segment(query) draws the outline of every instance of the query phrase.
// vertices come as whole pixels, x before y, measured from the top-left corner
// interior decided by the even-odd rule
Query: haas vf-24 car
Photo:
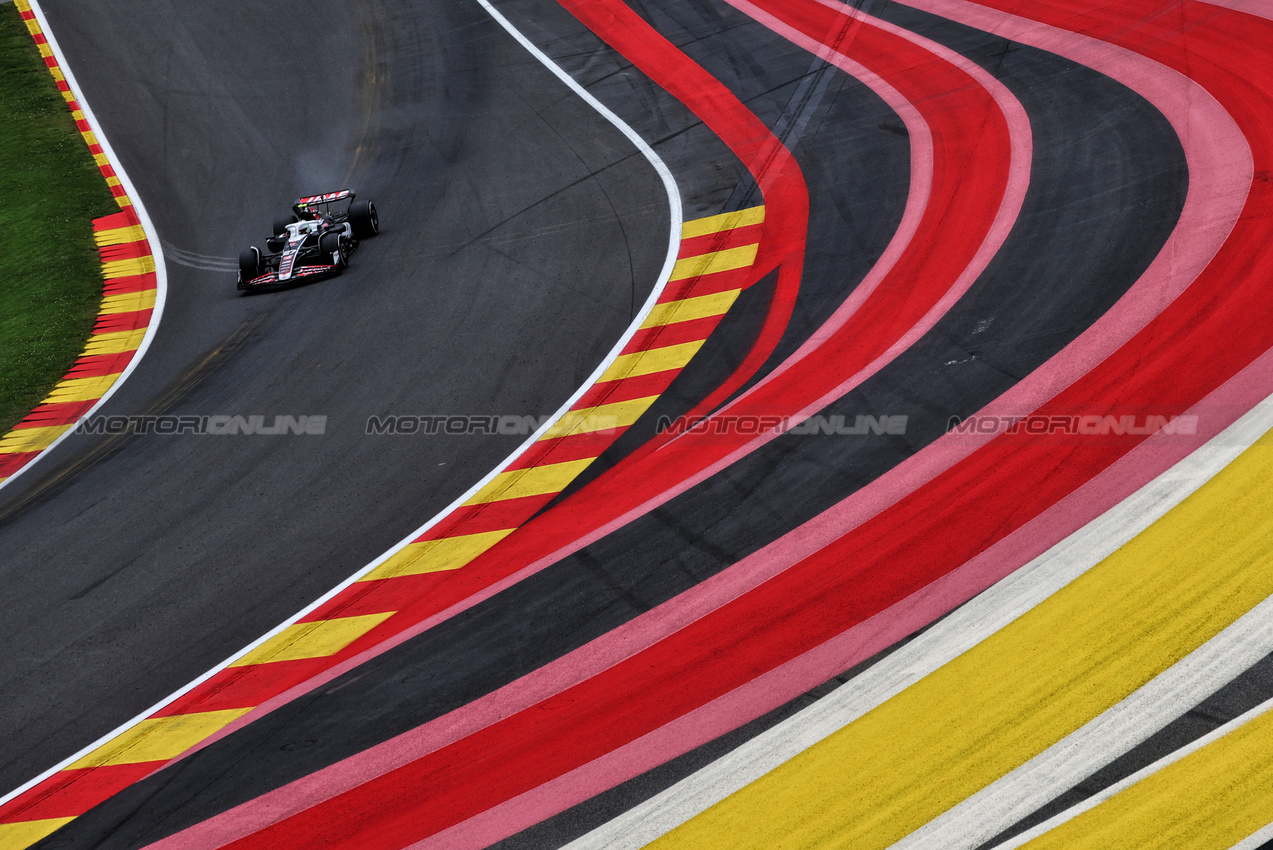
[[[375,204],[366,200],[358,201],[354,192],[343,190],[299,199],[294,203],[292,215],[274,220],[273,234],[266,242],[266,253],[254,246],[242,252],[239,257],[238,290],[248,290],[288,283],[292,281],[338,274],[347,267],[350,256],[355,252],[361,241],[379,232],[379,222]]]

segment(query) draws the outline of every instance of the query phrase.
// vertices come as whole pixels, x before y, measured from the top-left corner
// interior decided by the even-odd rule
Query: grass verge
[[[0,3],[0,360],[0,436],[30,411],[64,375],[82,350],[94,324],[101,297],[102,279],[92,236],[91,219],[119,211],[65,103],[14,5]]]

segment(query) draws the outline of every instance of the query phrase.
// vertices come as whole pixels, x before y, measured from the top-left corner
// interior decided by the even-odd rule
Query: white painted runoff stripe
[[[1273,651],[1273,599],[1269,597],[1219,634],[1089,723],[892,846],[900,850],[974,848],[1003,831],[1118,758],[1185,713]],[[1057,816],[1066,819],[1078,813],[1067,810]]]
[[[1257,850],[1265,844],[1273,841],[1273,824],[1270,824],[1237,844],[1230,850]],[[1269,815],[1273,818],[1273,812]]]
[[[529,41],[486,0],[476,1],[527,50],[565,84],[628,138],[658,173],[668,198],[670,218],[669,245],[665,261],[654,288],[626,331],[590,376],[558,410],[514,452],[445,508],[373,561],[287,620],[189,683],[123,724],[23,785],[0,798],[2,805],[113,739],[170,704],[297,622],[379,566],[463,504],[530,447],[561,418],[614,361],[651,311],[668,283],[679,252],[683,219],[682,203],[677,184],[670,170],[653,149],[625,122],[601,103]],[[158,239],[151,237],[157,269],[163,268]],[[160,289],[155,309],[158,316],[164,300],[164,278],[160,270]],[[153,335],[153,324],[133,362],[137,362]],[[138,211],[149,236],[153,233],[149,220],[140,206]],[[132,185],[124,184],[132,198]],[[131,364],[120,381],[132,370]],[[121,183],[127,179],[121,172]]]
[[[920,636],[822,699],[685,779],[568,845],[571,850],[594,850],[641,847],[682,824],[857,719],[994,634],[1088,571],[1183,501],[1273,427],[1273,400],[1270,396],[1207,443],[1115,507],[949,615]]]
[[[89,418],[104,405],[132,374],[147,352],[158,329],[166,301],[167,281],[163,250],[155,229],[140,197],[86,100],[37,0],[30,0],[31,8],[69,88],[124,190],[141,223],[154,259],[156,280],[156,299],[148,326],[141,342],[129,363],[98,401],[80,417],[80,421]],[[72,426],[50,443],[47,447],[0,483],[1,490],[34,466],[76,430],[76,426]],[[0,798],[1,805],[8,798]]]
[[[1013,850],[1089,810],[1144,779],[1233,732],[1242,726],[1273,709],[1273,699],[1262,704],[1188,745],[1177,750],[1145,768],[1024,833],[999,846],[1000,850]],[[1234,850],[1255,850],[1266,840],[1273,837],[1273,825],[1260,831],[1236,845]]]

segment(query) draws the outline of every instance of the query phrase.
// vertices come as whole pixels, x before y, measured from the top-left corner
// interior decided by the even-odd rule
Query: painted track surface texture
[[[502,413],[539,416],[564,401],[629,324],[667,253],[667,204],[657,177],[626,140],[584,104],[560,98],[559,84],[506,39],[482,11],[318,6],[284,57],[273,35],[244,50],[241,25],[212,8],[202,14],[123,3],[48,4],[45,9],[122,159],[135,171],[163,239],[179,249],[165,334],[109,410],[121,414],[327,415],[327,433],[320,437],[71,439],[4,493],[5,646],[3,676],[4,785],[15,788],[244,646],[396,541],[505,457],[525,437],[373,438],[363,433],[367,415],[389,413]],[[341,279],[265,296],[239,299],[225,262],[297,194],[347,183],[380,204],[386,228]],[[465,41],[433,44],[437,33],[466,31]],[[308,51],[325,58],[299,67],[288,57]],[[242,8],[245,18],[268,18],[272,10]],[[616,209],[607,196],[640,199]]]
[[[1170,728],[1227,687],[1268,693],[1266,462],[1270,396],[1268,131],[1273,85],[1249,69],[1271,67],[1253,4],[922,1],[855,10],[830,2],[507,4],[509,13],[624,114],[657,107],[680,122],[695,112],[718,137],[697,139],[720,163],[728,146],[760,187],[779,256],[758,261],[744,291],[693,361],[589,474],[513,532],[438,571],[397,616],[416,624],[396,633],[366,631],[361,653],[311,679],[268,713],[100,805],[52,837],[47,846],[302,847],[321,841],[350,847],[606,846],[977,846],[1009,840],[1049,846],[1234,846],[1270,821],[1260,708],[1209,735]],[[832,153],[858,120],[909,145],[908,189],[891,184],[895,255],[877,230],[866,252],[889,272],[816,259],[855,216],[880,200],[870,180],[831,190],[808,175],[851,163]],[[853,429],[820,441],[786,423],[655,436],[654,414],[704,413],[730,393],[735,399],[706,422],[905,411],[907,427],[848,446]],[[763,162],[786,149],[809,191],[807,242],[787,241],[791,215]],[[758,209],[754,188],[734,170],[727,208]],[[993,427],[944,434],[949,419],[982,412]],[[675,167],[708,184],[685,148]],[[781,281],[784,261],[802,268],[798,286]]]

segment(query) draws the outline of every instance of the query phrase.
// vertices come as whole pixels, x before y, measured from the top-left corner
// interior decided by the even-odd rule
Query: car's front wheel
[[[239,270],[241,282],[245,284],[261,275],[261,254],[259,249],[254,246],[240,253],[239,258]]]
[[[339,233],[323,233],[319,243],[320,253],[329,258],[332,264],[341,269],[346,268],[348,263],[345,247],[342,243]]]
[[[349,207],[349,222],[352,227],[355,238],[364,239],[376,235],[379,231],[379,224],[378,215],[375,205],[370,201],[354,201]]]

